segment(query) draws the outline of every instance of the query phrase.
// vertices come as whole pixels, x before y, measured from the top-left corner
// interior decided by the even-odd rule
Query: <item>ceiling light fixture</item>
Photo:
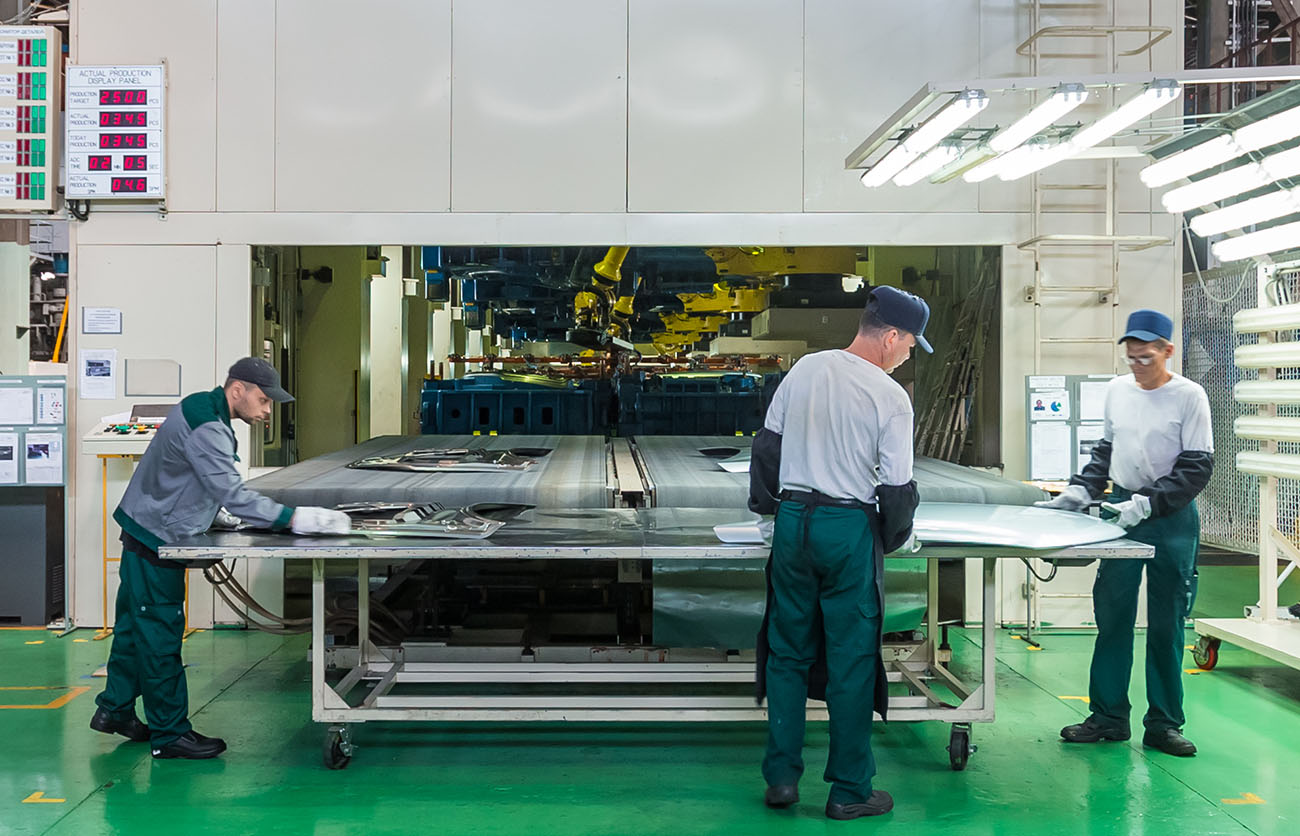
[[[1202,237],[1207,237],[1286,216],[1300,211],[1300,188],[1278,191],[1198,215],[1190,220],[1189,224],[1193,232]]]
[[[909,133],[888,153],[861,176],[863,186],[876,187],[887,182],[943,140],[953,131],[970,121],[988,105],[989,99],[983,90],[965,90],[918,127]]]
[[[962,145],[958,142],[941,142],[912,163],[892,179],[895,184],[901,186],[911,185],[927,177],[962,156]]]
[[[1171,190],[1160,198],[1166,212],[1177,213],[1218,202],[1242,193],[1265,187],[1280,179],[1300,175],[1300,148],[1295,148],[1270,155],[1257,162],[1248,163],[1192,183]]]
[[[1245,154],[1290,140],[1300,135],[1300,106],[1283,111],[1237,129],[1230,134],[1213,138],[1153,163],[1142,170],[1138,175],[1148,187],[1157,188],[1227,162]]]
[[[1217,242],[1210,246],[1215,257],[1222,262],[1230,262],[1275,252],[1300,249],[1300,222],[1293,222]]]
[[[999,154],[1008,152],[1030,139],[1062,117],[1081,105],[1088,97],[1088,91],[1082,84],[1068,83],[1062,85],[1047,99],[1034,108],[1030,112],[996,134],[988,142],[989,147]]]

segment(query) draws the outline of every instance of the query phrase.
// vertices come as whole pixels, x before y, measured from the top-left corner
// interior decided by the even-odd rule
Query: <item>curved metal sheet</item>
[[[1125,528],[1084,514],[1030,506],[991,505],[967,503],[921,502],[914,518],[914,535],[923,543],[1014,546],[1031,549],[1057,549],[1123,538],[1126,533]]]

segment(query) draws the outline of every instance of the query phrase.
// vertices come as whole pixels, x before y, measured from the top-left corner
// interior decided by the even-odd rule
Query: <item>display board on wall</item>
[[[165,74],[163,66],[67,66],[66,158],[66,196],[70,199],[164,200],[165,195]]]
[[[65,398],[66,384],[65,379],[37,376],[0,376],[0,486],[62,486],[66,483],[67,463]]]
[[[1092,450],[1103,436],[1105,395],[1107,384],[1115,375],[1027,375],[1025,384],[1029,471],[1027,478],[1035,480],[1061,480],[1079,472],[1091,457]]]
[[[53,210],[57,204],[57,176],[59,160],[57,116],[61,106],[61,37],[58,29],[41,26],[0,27],[0,210]]]

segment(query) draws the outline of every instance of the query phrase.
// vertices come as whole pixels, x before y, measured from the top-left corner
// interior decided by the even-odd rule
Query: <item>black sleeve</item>
[[[1156,481],[1152,487],[1138,492],[1148,496],[1151,503],[1152,517],[1164,516],[1180,510],[1190,504],[1209,482],[1213,471],[1214,457],[1212,453],[1201,451],[1185,451],[1177,457],[1170,474]]]
[[[1093,449],[1090,460],[1080,473],[1074,476],[1069,480],[1069,484],[1082,486],[1086,488],[1093,499],[1100,498],[1105,491],[1109,480],[1109,470],[1112,452],[1112,443],[1107,440],[1102,440]]]
[[[748,506],[751,511],[761,514],[775,514],[779,504],[780,483],[781,435],[764,428],[758,432],[751,447],[750,478],[750,489]]]
[[[914,513],[919,503],[919,494],[915,480],[903,485],[880,485],[875,492],[880,519],[880,530],[885,555],[892,552],[904,544],[912,533]]]

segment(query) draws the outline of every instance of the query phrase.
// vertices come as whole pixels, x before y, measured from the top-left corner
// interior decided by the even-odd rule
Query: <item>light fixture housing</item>
[[[1300,249],[1300,221],[1281,225],[1216,242],[1211,245],[1211,251],[1220,262],[1232,262],[1270,253]]]
[[[1280,218],[1300,211],[1300,188],[1277,191],[1198,215],[1188,222],[1192,231],[1202,237],[1206,237]]]
[[[998,132],[989,140],[988,145],[993,151],[1000,154],[1008,152],[1024,143],[1083,103],[1088,97],[1088,91],[1084,85],[1076,83],[1066,83],[1061,85],[1045,100],[1032,109],[1024,116]]]
[[[1294,148],[1267,156],[1258,162],[1247,163],[1189,184],[1170,190],[1161,197],[1162,204],[1167,212],[1174,214],[1218,202],[1243,193],[1268,186],[1278,180],[1300,174],[1300,148]]]
[[[1259,476],[1290,479],[1300,479],[1300,455],[1271,453],[1250,451],[1238,452],[1236,459],[1236,466],[1239,471]]]
[[[1234,434],[1238,437],[1252,440],[1300,443],[1300,418],[1261,416],[1240,416],[1233,423]]]
[[[1241,368],[1252,369],[1300,367],[1300,342],[1276,342],[1237,346],[1234,353],[1234,364]]]
[[[1293,139],[1300,135],[1300,105],[1280,112],[1237,129],[1230,134],[1213,138],[1155,162],[1143,169],[1138,175],[1148,187],[1157,188],[1227,162],[1248,153]]]
[[[894,176],[893,181],[897,186],[908,186],[928,177],[935,172],[962,157],[963,149],[962,143],[943,141],[914,161],[905,169]]]
[[[1281,380],[1263,381],[1241,381],[1233,386],[1233,395],[1235,402],[1260,405],[1285,404],[1300,404],[1300,381]]]
[[[890,180],[957,129],[966,124],[988,106],[989,99],[983,90],[964,90],[922,124],[908,134],[880,160],[863,174],[861,179],[864,186],[873,187],[882,185]]]
[[[1010,166],[999,171],[998,176],[1004,180],[1014,180],[1071,157],[1108,139],[1178,98],[1181,92],[1181,86],[1176,80],[1158,79],[1149,84],[1141,93],[1126,102],[1115,110],[1074,133],[1051,154],[1034,158],[1033,163]]]
[[[1283,330],[1300,329],[1300,303],[1247,309],[1237,312],[1233,317],[1233,329],[1235,333],[1263,333]]]

